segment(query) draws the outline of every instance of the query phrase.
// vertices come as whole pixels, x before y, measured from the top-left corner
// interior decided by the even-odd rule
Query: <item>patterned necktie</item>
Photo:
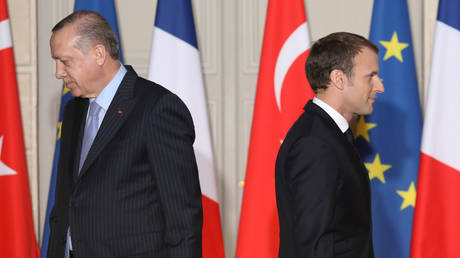
[[[351,130],[350,129],[349,127],[345,132],[346,133],[344,133],[348,141],[352,144],[353,144],[354,140],[354,138]]]
[[[82,167],[96,135],[98,130],[99,124],[99,113],[101,109],[101,108],[97,103],[96,101],[92,101],[89,106],[88,115],[87,121],[86,122],[85,127],[82,144],[80,161],[79,166],[79,174]]]

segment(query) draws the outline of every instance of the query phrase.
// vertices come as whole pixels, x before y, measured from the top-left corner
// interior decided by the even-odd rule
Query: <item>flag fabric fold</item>
[[[41,251],[41,257],[46,257],[48,247],[50,230],[49,225],[49,216],[55,201],[55,193],[58,162],[60,151],[60,131],[62,123],[64,110],[66,104],[72,97],[72,96],[69,90],[63,86],[62,91],[62,95],[59,113],[55,150],[53,160],[53,164],[49,190],[45,221],[43,232]],[[123,62],[122,51],[118,28],[115,5],[113,0],[76,0],[74,6],[74,11],[85,10],[94,11],[99,13],[107,20],[117,36],[119,43],[119,58],[121,62]]]
[[[203,258],[221,258],[225,257],[224,250],[219,205],[216,184],[214,159],[213,155],[208,116],[201,66],[200,58],[196,36],[192,5],[190,0],[159,0],[157,6],[148,75],[148,79],[165,87],[180,97],[190,111],[194,122],[196,138],[194,144],[194,149],[198,167],[200,183],[202,194],[204,224],[203,225]]]
[[[304,69],[310,43],[308,29],[303,0],[286,1],[282,0],[269,0],[260,62],[252,125],[244,190],[240,219],[236,254],[236,258],[269,258],[278,257],[279,239],[279,226],[275,192],[275,161],[281,143],[289,129],[301,113],[306,102],[313,97],[313,93],[307,81]]]
[[[422,140],[418,184],[418,189],[414,219],[411,252],[411,258],[434,257],[442,257],[449,258],[460,257],[460,247],[457,242],[460,237],[460,178],[460,119],[458,112],[460,105],[458,98],[460,94],[460,83],[456,76],[460,68],[460,2],[456,0],[440,0],[438,10],[432,53],[431,70],[428,90]]]
[[[373,115],[359,117],[355,133],[356,145],[362,157],[369,174],[371,185],[374,252],[376,257],[405,258],[409,256],[413,215],[416,195],[416,187],[419,160],[422,120],[414,60],[410,25],[406,0],[398,1],[375,0],[373,9],[370,36],[372,42],[379,46],[379,74],[385,86],[385,93],[378,96],[374,105]]]
[[[0,95],[0,199],[0,257],[30,258],[39,257],[39,250],[34,229],[34,224],[32,214],[32,208],[25,151],[18,89],[14,60],[13,47],[11,36],[7,5],[6,0],[0,0],[0,76],[1,80]]]

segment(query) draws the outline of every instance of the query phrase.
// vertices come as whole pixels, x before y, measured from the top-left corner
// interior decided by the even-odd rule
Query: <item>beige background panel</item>
[[[431,54],[433,43],[435,23],[437,16],[438,0],[425,0],[423,3],[423,15],[424,19],[422,19],[423,23],[423,28],[422,32],[423,36],[423,59],[422,57],[423,62],[421,66],[423,67],[422,71],[423,81],[423,87],[420,92],[423,101],[422,110],[424,111],[425,106],[427,98],[427,91],[429,80],[430,71],[431,65]]]
[[[33,66],[33,62],[35,59],[36,52],[35,27],[36,24],[35,15],[34,1],[28,0],[7,0],[12,29],[13,44],[15,49],[15,57],[16,65],[23,66]]]

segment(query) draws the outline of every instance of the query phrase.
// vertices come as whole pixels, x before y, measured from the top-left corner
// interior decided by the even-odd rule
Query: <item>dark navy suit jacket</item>
[[[50,237],[48,258],[63,258],[67,231],[70,225],[74,253],[77,258],[130,257],[201,257],[202,211],[201,195],[196,162],[192,145],[195,137],[192,119],[188,109],[178,97],[162,87],[137,76],[131,67],[127,65],[127,71],[108,109],[80,172],[78,168],[82,137],[88,105],[88,99],[76,98],[70,100],[66,106],[64,116],[58,170],[55,205],[50,216]]]
[[[279,216],[280,232],[280,241],[279,258],[322,258],[337,257],[366,258],[373,257],[371,212],[369,178],[366,170],[357,152],[330,116],[317,105],[310,101],[305,107],[305,111],[290,129],[278,153],[275,172],[276,197]]]

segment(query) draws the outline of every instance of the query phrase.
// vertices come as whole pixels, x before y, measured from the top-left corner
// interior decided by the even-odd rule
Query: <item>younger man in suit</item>
[[[156,257],[175,257],[190,258],[201,257],[202,206],[198,173],[193,149],[194,127],[189,111],[178,97],[159,85],[139,77],[131,67],[122,65],[118,59],[118,43],[114,31],[103,17],[95,12],[80,11],[67,16],[55,26],[50,40],[51,54],[56,63],[56,78],[61,79],[74,97],[66,104],[62,127],[60,155],[58,169],[55,204],[50,216],[50,238],[47,258],[74,257],[78,258],[131,257],[145,258]]]
[[[383,93],[384,89],[382,82],[378,75],[378,47],[368,40],[356,34],[339,32],[320,39],[313,45],[305,66],[307,77],[316,97],[307,103],[302,114],[289,131],[278,153],[275,172],[276,194],[279,215],[280,233],[280,241],[279,258],[322,258],[335,257],[368,258],[373,257],[370,191],[368,174],[352,143],[353,139],[349,126],[351,119],[357,115],[371,114],[377,93]]]

